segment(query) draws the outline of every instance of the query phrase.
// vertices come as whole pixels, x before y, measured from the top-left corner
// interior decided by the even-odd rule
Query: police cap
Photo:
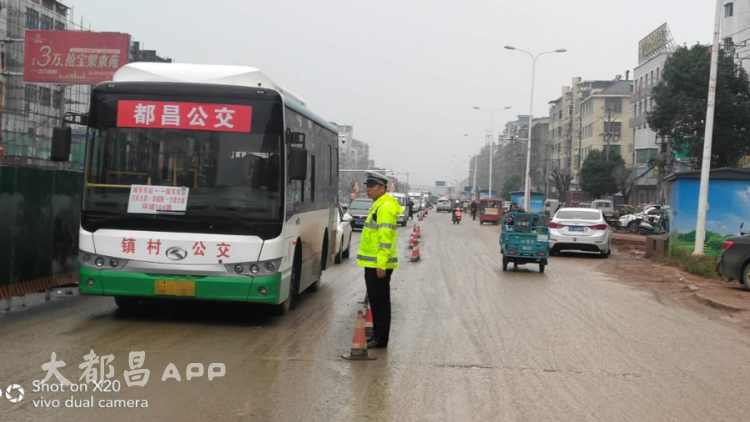
[[[387,186],[390,180],[385,176],[376,172],[366,172],[366,185],[370,185],[377,184]]]

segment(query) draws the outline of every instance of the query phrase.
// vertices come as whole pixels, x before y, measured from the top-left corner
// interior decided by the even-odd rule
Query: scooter
[[[453,224],[460,224],[460,223],[462,216],[462,211],[459,209],[457,209],[453,211],[452,220]]]

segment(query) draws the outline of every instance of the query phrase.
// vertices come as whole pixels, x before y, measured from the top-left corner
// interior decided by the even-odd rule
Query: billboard
[[[436,187],[444,187],[446,186],[446,182],[444,181],[436,181],[435,184]]]
[[[670,32],[666,23],[664,24],[639,41],[639,64],[649,60],[650,59],[660,53],[670,50],[671,38]]]
[[[85,31],[62,31],[26,30],[24,65],[24,82],[76,85],[90,85],[112,80],[114,73],[128,61],[129,49],[129,35],[122,33],[101,33]]]

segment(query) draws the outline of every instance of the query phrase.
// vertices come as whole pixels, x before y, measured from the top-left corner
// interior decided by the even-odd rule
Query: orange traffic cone
[[[416,241],[417,241],[416,237],[416,233],[413,233],[409,243],[409,249],[413,249],[415,246]]]
[[[364,316],[362,311],[358,311],[355,329],[350,353],[348,354],[342,355],[342,357],[348,360],[372,360],[376,358],[368,355]]]
[[[421,230],[420,226],[415,226],[417,237],[418,238],[422,237],[421,236]]]
[[[415,262],[420,261],[421,257],[420,256],[419,247],[419,243],[420,242],[416,241],[414,246],[412,255],[411,260],[411,262]]]
[[[368,305],[367,307],[365,321],[365,330],[366,334],[369,338],[373,333],[373,319],[371,307]]]
[[[423,221],[423,213],[420,212],[418,215],[418,221]]]

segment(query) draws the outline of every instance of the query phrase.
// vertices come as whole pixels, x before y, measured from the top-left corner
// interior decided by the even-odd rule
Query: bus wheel
[[[334,264],[339,264],[342,262],[343,256],[343,250],[344,238],[342,234],[341,238],[340,247],[336,253]]]
[[[321,283],[323,271],[327,269],[328,251],[328,238],[327,233],[323,241],[323,245],[321,255],[321,263],[320,268],[318,272],[318,277],[316,281],[308,287],[310,292],[315,292],[319,291]],[[342,244],[343,247],[343,241]]]
[[[295,252],[294,260],[290,277],[289,290],[289,295],[287,299],[280,304],[274,306],[273,310],[275,315],[280,316],[286,315],[288,312],[296,306],[296,302],[298,291],[299,282],[301,270],[301,254],[298,246]]]

